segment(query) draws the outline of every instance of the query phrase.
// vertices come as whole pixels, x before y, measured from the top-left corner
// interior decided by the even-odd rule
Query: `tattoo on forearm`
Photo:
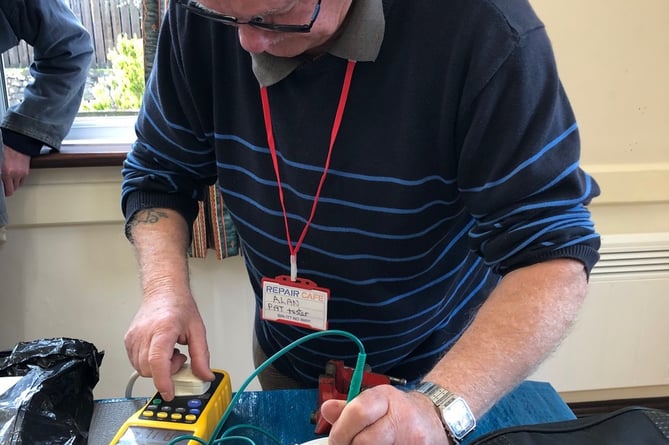
[[[136,214],[135,218],[133,218],[136,224],[142,223],[151,224],[157,223],[161,218],[168,218],[168,213],[154,209],[147,209],[141,211]]]
[[[131,220],[127,223],[125,228],[126,236],[132,244],[134,241],[132,236],[132,232],[135,227],[141,224],[153,224],[157,223],[161,219],[167,218],[169,217],[167,213],[159,210],[153,209],[145,209],[136,213]]]

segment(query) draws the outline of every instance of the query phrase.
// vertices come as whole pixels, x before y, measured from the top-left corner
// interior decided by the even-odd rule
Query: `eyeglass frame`
[[[174,0],[179,6],[201,17],[230,26],[249,25],[260,29],[278,32],[295,33],[309,33],[319,14],[321,5],[321,0],[317,0],[315,8],[308,24],[297,25],[283,24],[266,23],[256,20],[262,20],[262,17],[256,16],[247,21],[241,21],[236,17],[216,12],[205,7],[194,0]]]

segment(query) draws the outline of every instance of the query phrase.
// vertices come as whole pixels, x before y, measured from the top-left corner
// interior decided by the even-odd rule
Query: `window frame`
[[[31,168],[53,168],[88,167],[121,166],[134,141],[134,123],[137,113],[120,116],[100,116],[96,117],[78,116],[68,134],[62,143],[60,151],[46,149],[42,154],[31,159]],[[116,137],[94,137],[101,133],[121,135]]]
[[[73,125],[63,143],[60,152],[45,150],[48,155],[35,156],[31,160],[31,168],[54,168],[87,167],[121,166],[134,141],[134,137],[129,137],[129,132],[133,128],[137,113],[123,115],[91,117],[77,116]],[[6,91],[6,85],[4,67],[0,60],[0,111],[0,115],[4,115],[9,106]],[[109,134],[124,135],[120,138],[94,138],[92,134],[102,132]],[[88,125],[83,124],[88,120]]]

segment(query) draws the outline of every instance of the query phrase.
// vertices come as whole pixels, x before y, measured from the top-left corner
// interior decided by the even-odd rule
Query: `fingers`
[[[185,361],[185,356],[174,349],[175,339],[169,336],[157,334],[152,339],[146,358],[149,370],[149,374],[153,379],[154,385],[156,389],[166,401],[171,401],[174,397],[174,384],[171,378],[173,373],[172,369],[176,366],[175,373]]]
[[[183,367],[187,360],[187,356],[178,349],[174,348],[172,357],[170,361],[171,365],[170,368],[170,374],[173,375],[177,372]]]
[[[327,416],[336,415],[336,410],[341,408],[339,415],[333,423],[330,435],[330,445],[346,445],[354,443],[358,445],[373,444],[379,445],[384,444],[393,444],[393,441],[388,442],[385,437],[392,433],[389,428],[384,428],[382,422],[389,409],[389,399],[381,394],[377,398],[370,392],[365,391],[342,408],[326,402],[323,406],[327,412],[322,411],[325,418],[329,420]]]
[[[211,370],[209,363],[209,347],[207,343],[207,333],[202,319],[198,317],[199,323],[193,323],[189,331],[187,342],[180,342],[181,344],[188,343],[188,355],[190,355],[190,366],[194,376],[202,380],[212,382],[216,377]]]
[[[320,409],[321,413],[323,417],[328,423],[332,424],[336,422],[339,418],[342,412],[346,405],[346,401],[335,399],[331,399],[323,402]]]
[[[16,191],[23,183],[25,177],[19,178],[14,178],[8,175],[2,174],[2,180],[4,189],[4,193],[6,197],[12,196]]]
[[[2,178],[4,188],[5,196],[9,197],[13,195],[23,184],[25,180],[25,176],[21,177],[14,177],[3,175]]]
[[[23,184],[30,170],[30,156],[24,154],[16,151],[4,145],[4,158],[0,172],[6,197],[12,196]]]
[[[171,376],[181,369],[187,360],[187,356],[174,347],[175,342],[169,340],[169,336],[163,335],[157,335],[151,338],[150,343],[143,347],[141,342],[137,345],[133,343],[132,331],[126,334],[126,347],[129,359],[132,365],[142,377],[151,377],[156,389],[161,395],[164,400],[169,401],[174,398],[174,386]]]
[[[13,181],[12,181],[8,179],[6,180],[4,175],[2,176],[2,180],[4,191],[4,195],[7,197],[12,196],[15,190],[15,189],[13,185]]]
[[[184,311],[179,307],[175,308],[166,308],[164,304],[160,306],[163,312],[157,311],[155,305],[148,304],[142,306],[136,315],[125,337],[125,344],[130,362],[142,377],[152,377],[155,388],[165,401],[173,400],[175,391],[172,376],[184,365],[188,357],[175,348],[176,344],[187,345],[191,359],[191,368],[194,375],[202,380],[211,381],[215,378],[209,364],[210,359],[204,325],[196,311]]]
[[[206,334],[203,323],[202,325],[202,329],[197,329],[192,334],[188,346],[191,363],[191,370],[195,376],[205,381],[212,381],[216,378],[210,367],[210,354],[206,338]]]
[[[449,443],[440,421],[428,398],[401,391],[388,385],[381,385],[364,390],[354,399],[343,407],[342,401],[328,400],[321,405],[321,412],[324,418],[332,423],[329,439],[329,445],[443,445]]]

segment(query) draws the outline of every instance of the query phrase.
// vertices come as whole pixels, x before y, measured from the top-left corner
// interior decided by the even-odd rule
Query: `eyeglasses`
[[[317,2],[309,23],[305,24],[282,24],[265,22],[262,16],[256,16],[247,21],[243,21],[236,17],[223,14],[210,10],[194,0],[175,0],[178,5],[199,16],[221,23],[232,26],[247,25],[266,30],[281,32],[304,33],[309,33],[320,11],[321,0],[317,0]]]

